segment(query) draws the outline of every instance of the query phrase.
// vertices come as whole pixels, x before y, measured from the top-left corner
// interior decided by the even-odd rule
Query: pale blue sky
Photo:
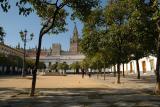
[[[31,48],[35,47],[38,43],[38,35],[41,27],[40,24],[40,18],[34,13],[33,13],[26,17],[22,16],[21,17],[18,13],[18,8],[15,6],[14,1],[11,1],[11,8],[8,13],[6,13],[2,12],[2,9],[0,7],[0,27],[1,25],[4,29],[6,33],[5,42],[5,44],[13,46],[16,46],[19,42],[23,47],[23,43],[20,38],[19,33],[22,29],[23,30],[27,29],[28,31],[28,35],[33,32],[35,36],[33,40],[27,43],[27,48]],[[67,26],[69,31],[64,33],[61,33],[57,35],[46,35],[43,37],[42,48],[50,48],[53,43],[59,43],[62,45],[62,49],[67,50],[69,49],[70,41],[69,41],[72,36],[73,32],[74,24],[74,22],[70,20],[69,16],[67,19],[68,26],[67,24]],[[78,30],[80,36],[82,35],[82,31],[83,25],[81,22],[76,20],[75,22],[76,22]],[[107,0],[102,0],[104,6]]]

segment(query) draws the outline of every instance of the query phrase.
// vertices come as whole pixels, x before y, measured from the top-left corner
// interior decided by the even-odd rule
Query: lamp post
[[[26,44],[27,42],[32,40],[34,35],[35,34],[31,33],[28,39],[27,36],[28,31],[26,30],[23,31],[20,31],[19,33],[21,38],[24,43],[24,50],[23,63],[22,75],[24,78],[25,74],[25,63],[26,61],[25,62],[26,50]]]

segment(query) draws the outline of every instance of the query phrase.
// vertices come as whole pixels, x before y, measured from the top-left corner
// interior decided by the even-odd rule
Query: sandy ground
[[[139,89],[150,88],[155,87],[155,81],[154,76],[144,76],[139,80],[136,79],[136,75],[133,75],[127,76],[124,78],[121,77],[121,84],[116,84],[116,82],[117,78],[110,75],[106,75],[106,77],[105,81],[103,75],[99,75],[97,79],[97,75],[95,75],[90,78],[87,75],[83,78],[83,80],[81,75],[68,75],[66,76],[37,76],[37,81],[36,88],[107,88],[124,89],[124,88]],[[30,88],[32,80],[31,82],[32,77],[30,76],[28,76],[24,78],[20,77],[0,77],[0,88]]]
[[[81,76],[82,75],[68,75],[66,76],[39,76],[37,77],[37,81],[36,88],[106,88],[106,84],[105,86],[104,83],[101,82],[93,79],[91,79],[88,77],[86,76],[83,80]],[[0,88],[30,88],[31,86],[31,81],[32,83],[31,79],[33,78],[29,76],[24,78],[20,77],[0,77]]]
[[[155,86],[155,75],[144,76],[139,80],[136,79],[136,75],[129,75],[124,78],[121,78],[121,84],[116,84],[117,78],[112,75],[106,75],[106,79],[104,81],[104,76],[99,75],[97,79],[97,75],[92,75],[91,79],[87,76],[82,79],[81,75],[69,75],[65,76],[38,76],[36,88],[37,88],[36,95],[35,97],[29,97],[29,90],[27,89],[31,87],[31,77],[29,76],[24,78],[15,76],[11,77],[0,77],[0,107],[160,107],[160,96],[156,96],[152,93]]]

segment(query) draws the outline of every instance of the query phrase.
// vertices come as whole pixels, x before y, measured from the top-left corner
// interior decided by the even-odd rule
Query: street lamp
[[[24,50],[23,63],[22,75],[24,78],[25,74],[25,63],[26,49],[26,44],[27,42],[32,40],[34,35],[35,34],[31,33],[28,39],[27,36],[28,31],[26,30],[23,31],[20,31],[19,33],[21,38],[24,43]]]

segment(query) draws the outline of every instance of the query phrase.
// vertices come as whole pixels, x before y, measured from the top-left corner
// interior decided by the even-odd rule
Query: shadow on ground
[[[160,96],[153,95],[153,91],[154,87],[138,89],[127,88],[119,89],[114,89],[109,87],[105,88],[54,88],[40,88],[36,89],[36,96],[34,97],[29,97],[29,95],[30,89],[18,89],[11,87],[8,87],[4,88],[0,88],[0,107],[160,107]],[[147,77],[148,76],[142,76],[140,80],[136,80],[136,76],[128,76],[128,81],[140,83],[152,84],[155,83],[155,76],[151,76]]]
[[[129,89],[122,89],[102,88],[64,88],[66,89],[61,88],[47,89],[37,89],[35,97],[29,97],[29,89],[22,89],[4,88],[0,88],[0,107],[160,107],[160,96],[154,96],[152,90],[146,89],[137,90]]]
[[[150,75],[146,76],[141,76],[141,78],[139,79],[137,79],[137,76],[130,76],[126,77],[129,78],[129,81],[133,81],[139,83],[148,83],[146,84],[151,83],[156,83],[156,79],[155,75]]]

